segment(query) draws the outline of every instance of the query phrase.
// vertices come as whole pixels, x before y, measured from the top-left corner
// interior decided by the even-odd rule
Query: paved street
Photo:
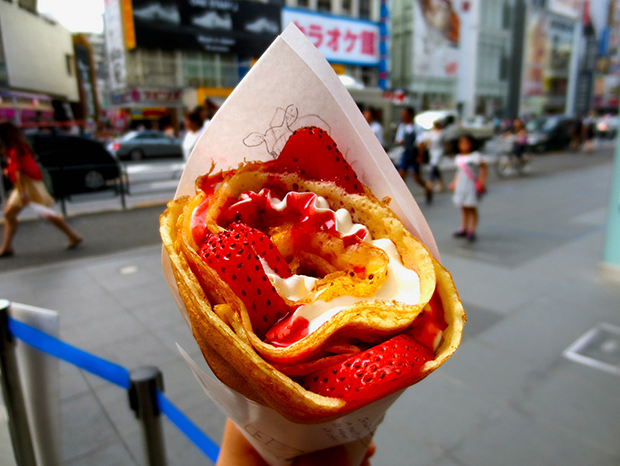
[[[407,390],[389,411],[375,438],[378,447],[373,466],[425,466],[620,465],[620,380],[619,376],[565,359],[561,353],[586,332],[601,322],[620,326],[620,287],[603,279],[599,272],[611,182],[612,150],[608,145],[591,154],[552,154],[535,158],[528,177],[500,180],[492,177],[488,195],[480,209],[479,241],[472,246],[451,238],[460,218],[447,193],[438,194],[432,206],[421,205],[437,241],[444,265],[452,272],[468,315],[464,342],[453,358],[425,381]],[[129,368],[144,364],[158,365],[163,372],[167,396],[211,437],[220,441],[225,416],[204,396],[175,346],[178,341],[199,364],[206,366],[166,287],[161,270],[157,221],[162,205],[124,211],[115,210],[70,217],[69,222],[85,236],[84,246],[77,251],[63,251],[63,238],[41,221],[23,221],[15,243],[18,255],[0,262],[0,297],[59,311],[62,339]],[[124,391],[70,366],[61,363],[61,424],[64,466],[143,465],[139,427],[127,405]],[[166,446],[170,465],[208,464],[207,460],[171,425],[165,421]],[[415,197],[422,203],[422,192],[408,180]]]

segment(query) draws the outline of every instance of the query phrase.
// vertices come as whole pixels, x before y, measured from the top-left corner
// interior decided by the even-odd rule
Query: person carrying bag
[[[0,123],[0,141],[4,155],[9,160],[5,172],[13,185],[3,212],[5,220],[3,241],[0,250],[0,258],[14,256],[13,240],[17,230],[19,212],[29,204],[40,217],[44,218],[65,234],[69,240],[68,249],[74,249],[83,241],[81,236],[69,226],[63,218],[50,207],[56,203],[43,184],[43,176],[34,156],[30,145],[15,125],[9,122]]]

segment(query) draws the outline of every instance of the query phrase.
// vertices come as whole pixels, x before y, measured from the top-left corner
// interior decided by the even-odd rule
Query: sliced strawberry
[[[298,173],[304,178],[312,180],[332,181],[350,193],[364,193],[363,187],[352,167],[345,159],[332,138],[323,129],[316,127],[305,127],[295,131],[289,138],[279,156],[272,165],[273,170],[279,172],[293,172]]]
[[[264,270],[259,258],[262,257],[276,273],[283,277],[290,276],[291,273],[286,262],[268,237],[259,231],[240,223],[233,223],[226,231],[208,236],[206,240],[199,250],[199,254],[208,265],[215,270],[223,281],[227,283],[244,304],[249,314],[254,331],[259,338],[263,339],[267,331],[276,323],[291,313],[292,310],[272,285]]]
[[[407,334],[423,345],[432,350],[434,350],[440,334],[449,326],[445,320],[443,305],[437,291],[436,290],[424,311],[417,316]]]
[[[308,390],[321,395],[342,399],[348,402],[355,402],[361,400],[376,400],[405,387],[418,380],[421,376],[421,369],[427,361],[433,360],[435,356],[432,351],[421,345],[407,335],[401,334],[383,343],[349,358],[343,362],[318,371],[303,378],[301,384]]]

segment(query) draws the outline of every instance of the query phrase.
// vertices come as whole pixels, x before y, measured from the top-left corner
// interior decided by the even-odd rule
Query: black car
[[[571,140],[571,136],[577,122],[575,118],[563,115],[554,115],[552,116],[540,117],[528,122],[526,126],[528,134],[528,145],[531,150],[536,151],[559,150],[568,148]]]
[[[75,194],[92,192],[116,185],[120,175],[120,171],[117,161],[106,149],[103,144],[95,140],[76,136],[32,134],[27,137],[30,141],[42,167],[49,173],[53,187],[54,196],[58,198]]]

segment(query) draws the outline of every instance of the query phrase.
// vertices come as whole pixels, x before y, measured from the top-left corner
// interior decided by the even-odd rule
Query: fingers
[[[293,462],[291,466],[345,466],[350,465],[350,463],[346,449],[343,445],[342,445],[310,453],[296,458]],[[376,446],[374,442],[371,442],[360,466],[370,466],[370,459],[374,454],[376,450]]]
[[[220,454],[217,462],[217,466],[268,466],[268,465],[245,438],[229,418],[226,423]]]
[[[347,453],[345,447],[342,445],[300,456],[294,460],[291,466],[345,466],[350,464],[349,462]]]
[[[376,451],[376,445],[373,440],[369,446],[363,461],[361,465],[359,466],[371,466],[370,459],[375,453]]]

